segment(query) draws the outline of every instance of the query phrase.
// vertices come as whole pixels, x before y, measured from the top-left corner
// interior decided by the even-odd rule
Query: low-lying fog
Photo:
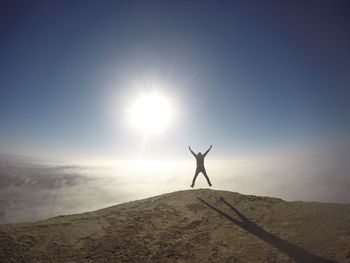
[[[122,161],[116,162],[112,165],[80,165],[29,164],[5,161],[0,162],[0,223],[28,222],[43,219],[57,215],[79,213],[99,209],[121,203],[179,190],[189,190],[195,167],[194,160],[184,161],[161,162],[151,161]],[[330,158],[317,157],[311,158],[293,157],[291,158],[249,159],[227,161],[207,160],[206,164],[208,174],[213,184],[213,189],[233,191],[248,194],[277,197],[287,200],[295,200],[329,202],[350,203],[350,179],[348,175],[349,165]],[[203,176],[199,174],[195,188],[208,187]]]

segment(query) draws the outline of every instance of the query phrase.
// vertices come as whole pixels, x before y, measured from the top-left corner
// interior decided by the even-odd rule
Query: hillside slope
[[[196,190],[181,191],[123,204],[88,213],[57,217],[35,223],[6,225],[0,225],[0,262],[294,262],[288,253],[300,254],[299,261],[309,262],[313,259],[317,262],[325,262],[321,258],[350,263],[350,205],[298,202],[288,202],[275,198],[251,196],[231,192],[200,189]],[[236,214],[227,204],[239,210]],[[236,215],[242,213],[241,217]]]

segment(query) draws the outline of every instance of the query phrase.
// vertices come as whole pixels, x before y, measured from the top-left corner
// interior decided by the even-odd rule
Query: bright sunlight
[[[171,106],[167,98],[158,94],[150,94],[148,95],[140,95],[134,102],[129,110],[129,119],[133,126],[142,131],[146,134],[153,133],[159,133],[163,131],[170,123],[172,119],[173,114]]]

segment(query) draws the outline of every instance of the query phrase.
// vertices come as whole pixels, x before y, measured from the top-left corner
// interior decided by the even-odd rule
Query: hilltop
[[[245,195],[232,192],[201,189],[195,190],[180,191],[122,204],[91,212],[80,214],[55,217],[35,223],[0,225],[0,262],[295,262],[291,257],[292,253],[297,261],[312,262],[350,262],[350,205],[342,204],[300,202],[288,202],[276,198]]]

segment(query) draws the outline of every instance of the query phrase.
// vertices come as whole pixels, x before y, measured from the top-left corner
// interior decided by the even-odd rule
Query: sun
[[[133,102],[132,106],[128,109],[129,116],[129,120],[133,126],[142,131],[146,134],[155,133],[159,133],[165,130],[166,128],[171,122],[173,115],[171,105],[169,101],[166,97],[159,94],[150,94],[146,95],[141,95]]]

